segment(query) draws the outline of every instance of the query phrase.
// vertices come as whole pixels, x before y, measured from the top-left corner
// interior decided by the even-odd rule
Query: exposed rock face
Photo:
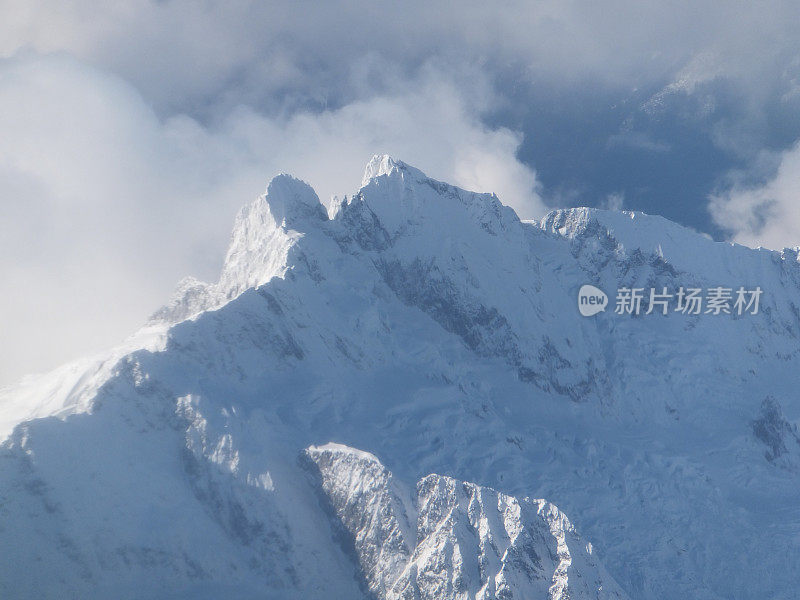
[[[428,475],[418,482],[412,496],[373,455],[335,444],[311,447],[305,452],[319,470],[323,488],[350,538],[371,592],[378,598],[395,600],[465,598],[508,600],[531,598],[566,600],[570,598],[622,599],[627,597],[592,556],[592,546],[579,536],[565,515],[545,500],[518,499],[488,488],[438,475]]]
[[[779,404],[773,397],[769,396],[762,401],[759,417],[752,422],[753,435],[766,446],[765,455],[766,459],[771,462],[779,462],[787,465],[793,463],[798,467],[797,458],[800,453],[800,438],[798,434],[797,426],[787,421]]]

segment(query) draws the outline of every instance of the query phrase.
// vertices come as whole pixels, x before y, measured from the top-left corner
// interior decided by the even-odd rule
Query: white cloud
[[[286,118],[270,118],[243,106],[205,126],[182,114],[160,119],[135,88],[119,78],[67,57],[30,56],[0,61],[0,239],[0,277],[4,282],[0,305],[0,381],[7,382],[25,372],[45,369],[72,357],[108,346],[133,331],[168,295],[176,281],[186,273],[215,279],[236,209],[263,190],[269,178],[280,170],[292,173],[314,185],[322,198],[357,190],[365,163],[373,153],[389,152],[439,178],[482,191],[493,191],[525,216],[539,215],[544,209],[536,192],[535,174],[514,157],[521,136],[506,129],[492,129],[481,123],[479,111],[489,100],[487,88],[477,78],[468,94],[435,67],[428,67],[391,96],[376,96],[322,113],[297,112]]]
[[[600,203],[600,207],[608,210],[617,211],[623,210],[624,204],[624,194],[620,192],[610,194]]]
[[[778,155],[766,154],[761,157],[762,169],[768,169],[769,164],[777,161],[777,168],[771,178],[764,185],[752,186],[742,183],[735,183],[728,189],[710,198],[709,210],[716,223],[730,232],[734,241],[753,247],[760,246],[775,249],[800,246],[800,145],[796,145],[791,149]]]

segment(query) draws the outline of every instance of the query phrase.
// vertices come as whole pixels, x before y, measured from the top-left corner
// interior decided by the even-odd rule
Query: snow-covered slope
[[[403,591],[446,597],[547,597],[563,590],[564,543],[572,560],[566,574],[571,600],[626,594],[637,599],[793,598],[800,579],[800,440],[795,423],[800,419],[800,265],[796,251],[772,252],[721,244],[654,216],[583,209],[556,211],[537,224],[522,222],[493,195],[471,193],[428,178],[418,170],[386,156],[369,163],[362,188],[325,211],[310,186],[283,174],[238,215],[225,266],[217,284],[184,279],[173,298],[122,349],[0,391],[0,596],[14,598],[201,597],[348,598],[401,597]],[[758,315],[617,315],[611,309],[586,319],[577,311],[577,291],[588,282],[613,295],[618,287],[741,286],[764,289]],[[386,521],[364,521],[363,506],[379,508]],[[538,562],[518,549],[534,548]]]

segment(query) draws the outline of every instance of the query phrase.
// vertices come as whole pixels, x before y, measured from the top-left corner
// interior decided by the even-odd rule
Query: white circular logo
[[[581,315],[585,317],[589,317],[606,310],[608,302],[608,297],[602,290],[592,285],[586,284],[581,287],[578,294],[578,308]]]

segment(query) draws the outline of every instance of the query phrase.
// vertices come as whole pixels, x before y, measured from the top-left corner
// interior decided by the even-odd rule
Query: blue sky
[[[550,208],[583,205],[632,209],[661,215],[720,239],[775,248],[800,244],[800,38],[796,34],[800,8],[795,2],[572,2],[440,3],[193,1],[186,0],[109,2],[9,0],[0,27],[0,273],[6,285],[0,304],[0,384],[111,344],[140,325],[185,274],[215,280],[236,209],[263,190],[271,175],[284,170],[309,181],[323,197],[354,192],[371,154],[388,152],[437,177],[474,190],[495,192],[525,218],[540,217]]]

